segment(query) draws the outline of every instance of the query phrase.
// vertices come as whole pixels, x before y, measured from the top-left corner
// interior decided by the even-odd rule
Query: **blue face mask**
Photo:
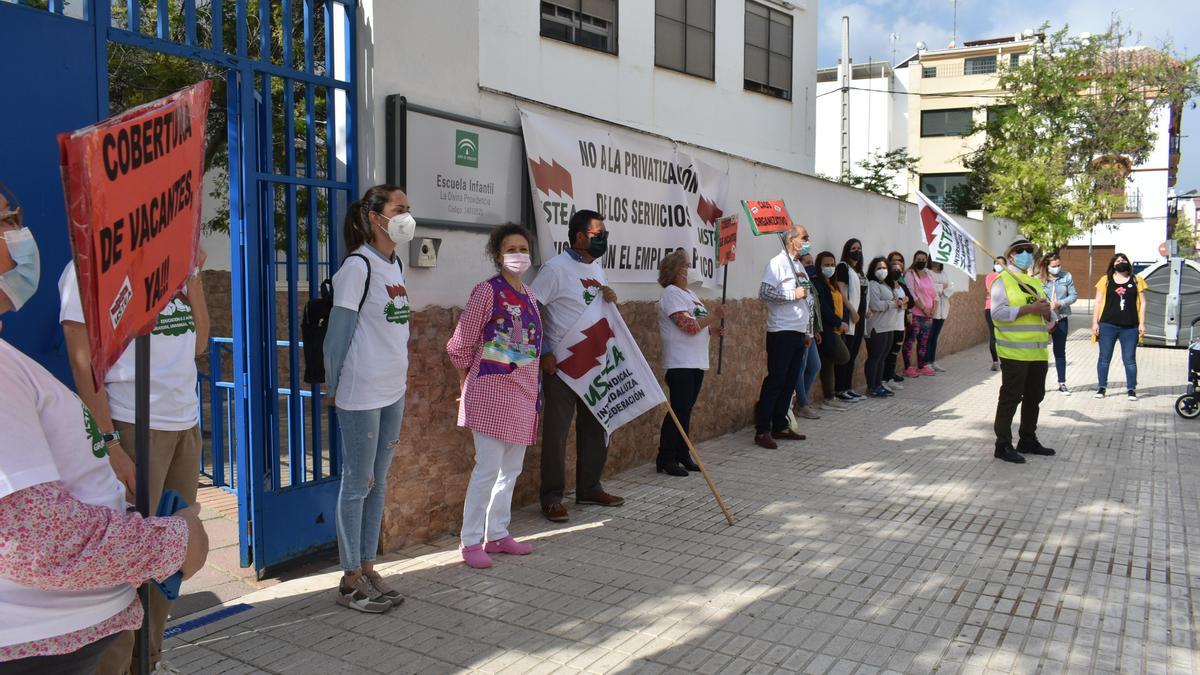
[[[1014,264],[1020,269],[1024,271],[1029,269],[1033,263],[1033,254],[1030,252],[1022,252],[1015,255],[1013,259]]]
[[[811,254],[811,244],[806,242],[800,248],[797,253],[797,257],[801,257]]]
[[[7,296],[12,303],[15,310],[19,310],[35,294],[40,278],[40,256],[36,242],[28,228],[21,228],[3,233],[3,238],[6,242],[8,251],[16,266],[12,269],[0,275],[0,292]]]

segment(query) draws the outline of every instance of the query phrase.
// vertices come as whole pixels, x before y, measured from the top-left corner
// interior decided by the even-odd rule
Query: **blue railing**
[[[206,372],[198,373],[199,424],[202,436],[207,436],[207,442],[202,445],[199,466],[200,474],[209,478],[213,485],[234,493],[238,493],[234,400],[235,382],[224,373],[223,359],[233,355],[233,338],[209,337],[209,364]],[[277,387],[276,393],[281,406],[279,450],[271,464],[278,468],[276,475],[281,487],[315,480],[335,474],[337,467],[334,451],[321,452],[319,442],[310,449],[310,426],[313,434],[320,435],[322,428],[328,429],[329,420],[322,408],[323,390],[318,386],[297,389],[302,405],[292,406],[293,388]],[[291,349],[293,345],[286,340],[278,340],[275,347]],[[302,350],[304,342],[295,342],[295,349]],[[314,392],[318,400],[313,402]]]

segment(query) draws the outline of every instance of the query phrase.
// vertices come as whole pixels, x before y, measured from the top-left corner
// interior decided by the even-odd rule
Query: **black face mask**
[[[607,247],[607,232],[603,232],[591,237],[589,244],[586,250],[591,257],[596,259],[600,258],[606,253]]]
[[[914,269],[919,270],[923,270],[926,266],[926,262],[923,260],[919,260],[914,262]]]
[[[1117,263],[1114,267],[1114,271],[1124,274],[1129,274],[1131,271],[1131,264],[1127,262]]]
[[[861,262],[862,258],[862,254],[861,251],[850,251],[848,254],[848,259],[856,263]]]

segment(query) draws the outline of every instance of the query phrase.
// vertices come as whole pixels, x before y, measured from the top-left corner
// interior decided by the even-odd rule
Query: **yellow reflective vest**
[[[1005,322],[994,319],[996,346],[998,356],[1005,359],[1034,362],[1039,361],[1048,361],[1048,344],[1049,338],[1045,319],[1039,314],[1031,313],[1016,317],[1013,321]],[[1022,273],[1013,274],[1011,270],[1007,270],[996,279],[1004,284],[1010,307],[1016,308],[1034,303],[1040,298],[1045,298],[1045,292],[1040,280]],[[1031,295],[1028,290],[1034,291],[1037,295]]]

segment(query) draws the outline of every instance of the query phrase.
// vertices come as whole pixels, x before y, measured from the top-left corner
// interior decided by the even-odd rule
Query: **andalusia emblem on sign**
[[[918,190],[916,194],[921,227],[922,241],[926,244],[932,261],[956,267],[974,278],[976,274],[975,252],[974,239],[941,209]]]
[[[608,434],[667,400],[651,368],[640,351],[616,307],[607,301],[599,300],[592,302],[568,332],[555,351],[559,376],[584,402]]]

